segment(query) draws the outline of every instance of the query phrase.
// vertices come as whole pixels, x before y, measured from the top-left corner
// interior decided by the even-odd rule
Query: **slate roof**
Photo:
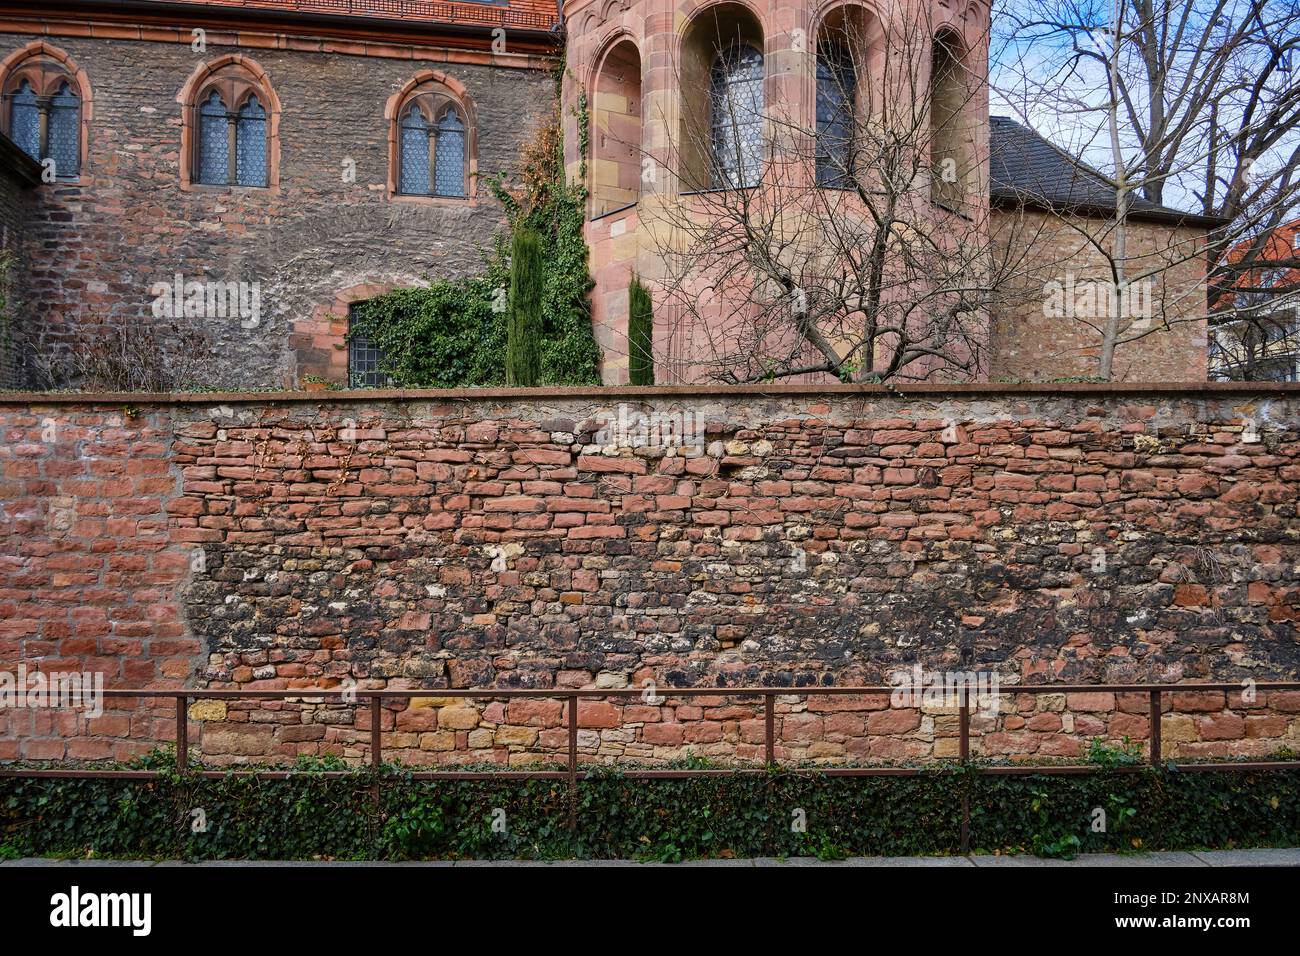
[[[1004,116],[990,116],[990,200],[995,205],[1010,205],[1022,202],[1032,206],[1072,211],[1087,215],[1113,215],[1115,211],[1114,190],[1098,171],[1074,159],[1032,129]],[[1135,219],[1210,227],[1221,225],[1219,219],[1174,209],[1131,195],[1128,215]]]

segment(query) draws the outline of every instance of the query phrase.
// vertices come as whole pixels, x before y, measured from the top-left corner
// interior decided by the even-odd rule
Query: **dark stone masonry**
[[[886,683],[898,667],[995,672],[1002,684],[1294,679],[1300,671],[1300,390],[1235,386],[1136,391],[1107,387],[950,387],[899,395],[874,388],[445,393],[392,398],[213,396],[134,406],[75,399],[4,406],[0,469],[5,545],[0,563],[0,661],[107,670],[109,685],[316,689],[355,679],[362,688],[546,688],[659,686],[666,704],[583,702],[580,722],[584,759],[665,759],[686,746],[711,756],[753,758],[762,747],[762,708],[713,698],[672,701],[671,687],[764,684],[800,687]],[[415,762],[536,760],[565,746],[560,702],[518,701],[471,706],[439,698],[384,710],[385,753]],[[956,741],[952,710],[891,707],[888,699],[787,698],[779,705],[780,754],[837,761],[952,756]],[[309,698],[267,703],[200,701],[191,712],[195,744],[215,762],[314,752],[362,758],[370,726],[363,710]],[[1146,739],[1145,694],[1004,695],[1001,714],[976,718],[976,751],[990,755],[1075,756],[1090,737]],[[1300,693],[1249,696],[1176,694],[1164,719],[1165,750],[1185,756],[1268,753],[1300,743]],[[0,717],[1,757],[124,756],[170,734],[167,713],[144,708],[108,713],[70,742],[23,723],[48,719],[14,711]],[[656,426],[704,430],[700,447],[636,447],[636,432],[615,434],[621,404],[624,425],[652,412]]]
[[[186,43],[59,35],[51,41],[88,76],[94,100],[87,160],[79,180],[43,185],[27,214],[21,246],[27,271],[19,310],[23,347],[32,359],[23,375],[29,385],[115,325],[153,322],[154,284],[187,281],[258,284],[261,310],[253,322],[237,317],[180,319],[206,336],[210,347],[201,369],[202,385],[232,387],[276,387],[299,381],[305,373],[328,375],[344,346],[346,302],[439,278],[478,273],[493,234],[504,227],[503,212],[482,184],[467,201],[389,196],[390,122],[384,115],[387,100],[413,78],[432,70],[463,86],[476,114],[476,165],[483,176],[514,172],[522,145],[551,102],[553,80],[521,59],[519,68],[447,61],[448,52],[388,47],[373,56],[320,51],[301,41],[288,50],[238,46],[214,30],[209,48],[197,53]],[[241,56],[263,71],[279,103],[277,189],[182,185],[182,89],[197,68],[227,56]],[[0,58],[34,43],[32,35],[0,35]],[[12,205],[0,191],[0,215]]]

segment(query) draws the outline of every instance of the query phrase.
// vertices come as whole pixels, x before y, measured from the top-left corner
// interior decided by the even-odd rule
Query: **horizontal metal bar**
[[[731,697],[775,695],[801,697],[889,695],[910,687],[904,686],[851,686],[810,688],[754,687],[725,687],[593,689],[431,689],[371,690],[327,688],[269,689],[258,690],[185,688],[169,689],[104,689],[103,696],[118,698],[175,698],[182,695],[196,699],[275,699],[353,696],[359,699],[399,699],[442,697],[466,699],[524,698],[529,699],[593,699],[641,697],[652,691],[656,698],[715,696]],[[1000,685],[997,694],[1114,693],[1184,693],[1243,690],[1241,682],[1162,684],[1068,684]],[[1300,680],[1253,683],[1254,691],[1300,690]]]
[[[782,768],[779,773],[806,776],[847,777],[946,775],[960,771],[992,776],[1076,775],[1108,772],[1140,773],[1150,769],[1145,763],[1109,768],[1096,765],[1035,765],[1031,764],[987,766],[967,765],[962,769],[952,759],[931,766],[887,767],[800,767]],[[66,770],[23,768],[10,769],[0,768],[0,778],[59,778],[145,780],[163,777],[169,771],[133,771],[84,769]],[[568,780],[569,771],[450,771],[411,771],[408,777],[418,780]],[[771,775],[771,769],[755,767],[733,768],[663,769],[627,769],[618,775],[626,779],[683,779],[717,777]],[[198,770],[193,776],[210,779],[234,777],[279,780],[301,777],[332,779],[349,778],[364,779],[366,772],[360,769],[340,771],[262,770]],[[1300,761],[1255,761],[1246,762],[1179,763],[1162,765],[1178,772],[1207,772],[1224,771],[1257,772],[1300,770]],[[590,771],[578,770],[575,779],[590,779],[594,774]],[[390,775],[389,782],[399,778]]]

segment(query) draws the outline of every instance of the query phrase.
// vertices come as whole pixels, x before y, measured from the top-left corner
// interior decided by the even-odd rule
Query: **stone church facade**
[[[165,319],[174,328],[196,327],[212,342],[202,379],[212,386],[262,389],[354,380],[368,357],[347,339],[349,306],[383,291],[477,271],[483,249],[504,225],[503,211],[483,187],[483,176],[514,173],[521,148],[552,105],[556,69],[563,69],[566,158],[571,174],[588,176],[593,318],[607,384],[626,383],[627,284],[634,272],[654,280],[656,249],[641,224],[653,206],[679,201],[671,186],[645,187],[642,159],[675,165],[667,149],[674,124],[702,94],[681,67],[708,72],[707,53],[727,30],[743,38],[764,101],[811,109],[816,64],[804,40],[859,5],[788,0],[567,0],[558,7],[544,0],[433,3],[422,0],[249,0],[239,4],[142,2],[114,5],[56,0],[37,9],[0,6],[0,226],[8,275],[6,339],[0,373],[8,386],[45,385],[67,356],[109,326]],[[987,4],[935,1],[924,17],[979,83],[958,125],[964,167],[960,200],[997,213],[997,184],[990,185],[986,78]],[[1060,336],[1030,313],[991,317],[989,357],[974,378],[1041,378],[1079,374],[1079,362],[1041,347]],[[1122,365],[1133,376],[1204,380],[1204,326],[1191,323],[1131,345]],[[688,355],[694,333],[656,314],[656,333],[668,354],[661,381],[700,380],[673,356]],[[194,283],[229,307],[219,318],[186,315],[186,289]],[[1182,229],[1193,243],[1204,223],[1156,221],[1158,228]],[[589,104],[590,131],[585,143],[574,121],[579,103]]]

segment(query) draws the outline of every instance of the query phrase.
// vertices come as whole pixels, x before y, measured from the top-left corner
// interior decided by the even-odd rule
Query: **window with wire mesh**
[[[424,195],[429,192],[429,158],[430,136],[429,126],[418,106],[413,104],[402,119],[400,144],[401,152],[400,191],[405,194]]]
[[[199,183],[215,185],[227,185],[229,177],[229,131],[228,110],[219,93],[215,89],[203,103],[199,111],[200,116],[198,146],[199,150],[198,169]]]
[[[816,180],[818,185],[842,188],[850,185],[852,173],[853,137],[857,79],[853,63],[847,50],[841,44],[822,44],[819,48],[816,69],[816,108],[817,130],[816,153]]]
[[[75,85],[56,71],[35,67],[16,82],[11,81],[8,99],[8,135],[17,146],[38,162],[52,161],[54,176],[59,179],[73,179],[79,175],[81,145],[81,98]]]
[[[10,139],[36,161],[41,159],[40,126],[40,112],[38,98],[30,83],[24,80],[11,98],[10,111]]]
[[[251,95],[239,112],[236,125],[236,184],[242,186],[266,187],[268,176],[266,129],[266,112],[255,95]]]
[[[266,188],[270,179],[269,136],[268,129],[269,116],[265,96],[250,90],[250,81],[229,75],[220,77],[200,96],[197,114],[196,154],[193,167],[196,180],[200,184]]]
[[[761,171],[762,153],[763,91],[764,69],[762,54],[751,45],[736,42],[718,54],[711,67],[709,95],[711,141],[713,156],[711,181],[714,188],[738,188],[756,185]]]
[[[349,308],[348,349],[348,384],[350,388],[386,387],[392,385],[391,378],[381,370],[383,353],[367,336],[357,333],[354,329],[355,311],[356,305]]]
[[[448,109],[436,127],[435,172],[435,194],[442,197],[460,198],[465,196],[465,127],[455,109]]]
[[[398,145],[398,192],[405,195],[463,198],[467,195],[467,126],[462,112],[441,97],[425,96],[413,102],[400,113]]]

